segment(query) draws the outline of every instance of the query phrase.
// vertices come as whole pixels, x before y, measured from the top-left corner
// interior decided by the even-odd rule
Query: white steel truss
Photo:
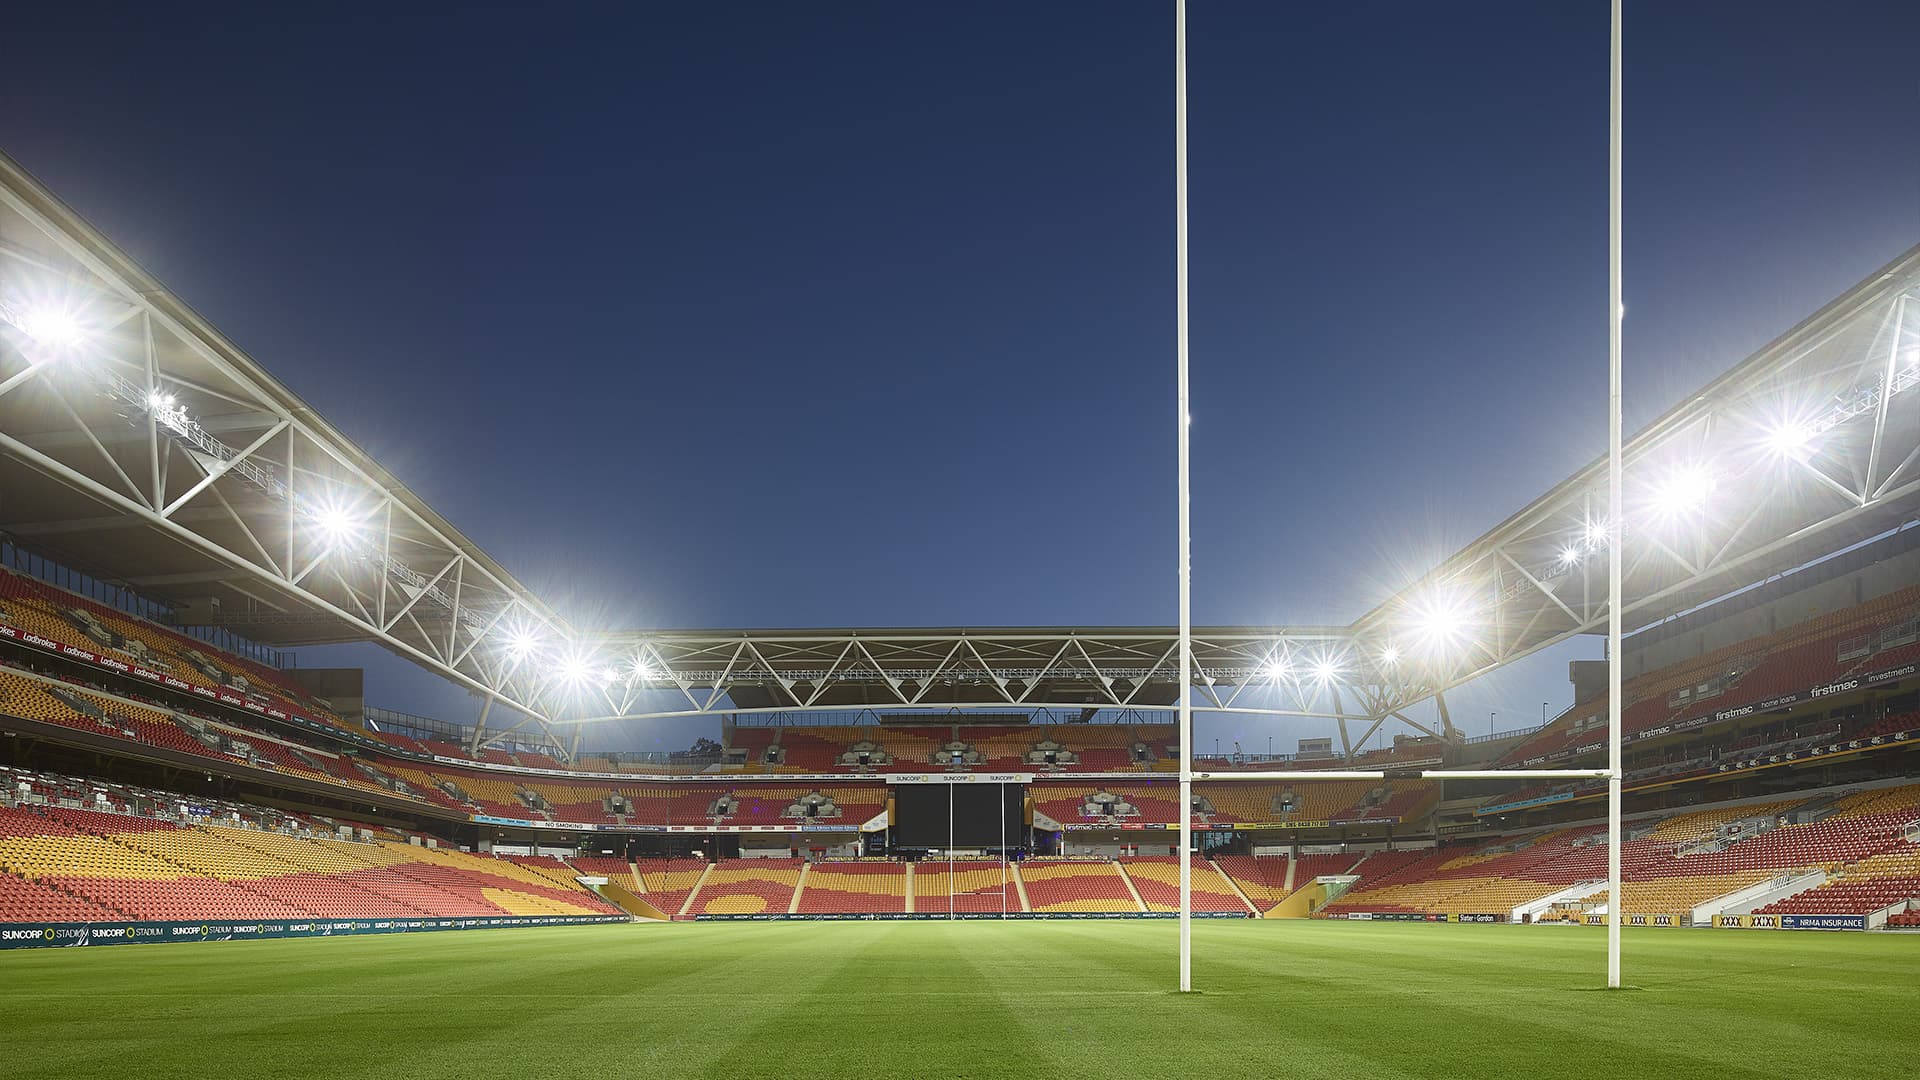
[[[1170,627],[1108,629],[579,632],[24,173],[0,157],[0,528],[18,541],[87,566],[114,566],[117,579],[164,599],[210,597],[189,616],[279,646],[350,640],[376,641],[482,695],[496,738],[521,727],[696,715],[835,710],[851,707],[1177,709],[1178,633]],[[1610,512],[1603,459],[1582,470],[1348,627],[1203,628],[1194,632],[1193,705],[1197,710],[1332,720],[1350,751],[1349,725],[1403,724],[1425,734],[1455,734],[1444,707],[1432,727],[1412,719],[1409,708],[1507,662],[1606,625],[1605,553],[1622,544],[1629,630],[1913,519],[1920,504],[1920,249],[1916,247],[1662,417],[1626,445],[1623,512]],[[86,341],[62,348],[35,337],[35,312],[52,306],[87,324]],[[1697,497],[1678,507],[1662,497],[1685,480]],[[524,716],[500,718],[495,702]]]
[[[1394,684],[1393,711],[1570,637],[1603,631],[1608,621],[1606,569],[1609,544],[1618,543],[1624,560],[1621,616],[1629,631],[1914,520],[1920,504],[1920,249],[1916,247],[1637,434],[1623,449],[1623,507],[1617,515],[1609,506],[1607,460],[1604,456],[1357,621],[1350,629],[1355,641],[1412,645],[1434,608],[1448,608],[1463,625],[1459,648],[1428,654],[1419,676]]]
[[[590,651],[598,659],[570,689],[573,722],[582,724],[624,719],[838,711],[854,708],[909,710],[1172,710],[1179,681],[1176,632],[1158,628],[1085,629],[766,631],[671,631],[622,634],[598,639]],[[1199,707],[1212,712],[1313,717],[1340,722],[1368,720],[1389,697],[1391,672],[1367,665],[1341,630],[1321,628],[1272,629],[1204,628],[1195,633],[1194,690]]]
[[[60,551],[101,549],[97,564],[136,568],[121,579],[161,595],[206,595],[195,617],[275,641],[373,640],[545,726],[549,715],[529,679],[496,644],[510,632],[570,633],[548,608],[346,439],[14,165],[0,157],[0,461],[5,465],[5,531],[20,542]]]

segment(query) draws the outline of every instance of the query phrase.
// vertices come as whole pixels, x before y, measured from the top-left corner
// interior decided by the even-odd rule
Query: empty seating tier
[[[1172,856],[1140,856],[1120,859],[1119,863],[1149,911],[1179,911],[1179,860]],[[1190,887],[1192,910],[1249,913],[1250,909],[1219,869],[1203,858],[1194,855],[1190,860]]]
[[[787,913],[805,863],[801,859],[750,858],[717,861],[701,883],[690,910],[693,915]]]
[[[907,878],[905,865],[886,862],[856,862],[852,863],[818,863],[809,870],[802,888],[799,912],[817,914],[849,914],[904,912],[906,908]]]
[[[1133,912],[1142,910],[1116,863],[1110,861],[1033,859],[1021,864],[1019,869],[1031,909],[1036,912]]]
[[[1022,911],[1021,901],[1008,864],[996,861],[947,861],[929,860],[915,864],[913,876],[916,912],[993,913]]]

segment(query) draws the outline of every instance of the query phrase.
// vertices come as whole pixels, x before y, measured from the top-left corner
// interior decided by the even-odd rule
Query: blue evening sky
[[[0,41],[0,144],[519,576],[580,622],[637,627],[1169,624],[1175,616],[1172,2],[196,6],[40,5],[10,13]],[[1607,6],[1605,2],[1313,5],[1195,0],[1191,18],[1195,615],[1203,624],[1345,622],[1602,451],[1604,438]],[[1626,265],[1628,421],[1643,423],[1920,239],[1920,4],[1660,2],[1627,9]],[[1513,728],[1570,703],[1564,661],[1598,653],[1588,642],[1549,652],[1457,695],[1456,720]],[[465,694],[380,656],[369,673],[372,702],[470,720]],[[1288,748],[1307,725],[1201,719],[1199,737]],[[684,746],[712,723],[605,732],[622,747]],[[364,651],[308,650],[302,664],[365,660]]]

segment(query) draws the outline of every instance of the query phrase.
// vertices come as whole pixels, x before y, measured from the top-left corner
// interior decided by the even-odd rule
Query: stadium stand
[[[995,913],[1024,911],[1010,865],[999,861],[926,860],[916,864],[912,875],[916,912]]]
[[[365,844],[290,831],[307,825],[296,817],[254,810],[252,820],[277,822],[275,829],[177,821],[47,802],[0,808],[0,864],[10,915],[39,920],[112,917],[162,920],[332,918],[400,918],[420,916],[620,914],[616,909],[573,880],[559,861],[543,867],[389,839]],[[128,794],[128,800],[176,806],[179,797]],[[28,781],[29,792],[67,789],[35,779]]]
[[[1175,856],[1132,856],[1119,858],[1118,863],[1149,911],[1179,911],[1179,861]],[[1214,864],[1198,856],[1190,856],[1190,887],[1193,911],[1253,913],[1250,907],[1235,890],[1230,882]]]
[[[1362,857],[1358,854],[1336,853],[1315,853],[1291,858],[1284,856],[1220,855],[1214,860],[1220,871],[1230,878],[1258,911],[1267,911],[1322,876],[1348,874]],[[1291,874],[1292,888],[1286,886]]]
[[[1261,911],[1266,911],[1286,898],[1290,891],[1286,886],[1291,859],[1287,856],[1235,855],[1217,855],[1213,861],[1239,888],[1241,892]]]
[[[53,585],[0,568],[0,595],[11,618],[22,628],[64,645],[113,654],[127,662],[200,685],[227,689],[253,702],[291,708],[315,720],[345,729],[346,724],[272,669]]]
[[[907,866],[898,862],[817,863],[810,868],[802,885],[799,912],[813,914],[851,914],[905,912],[907,897]]]
[[[568,861],[579,874],[593,876],[602,876],[626,888],[638,891],[644,889],[633,872],[633,866],[626,859],[594,856],[576,856]]]
[[[1143,910],[1117,864],[1109,860],[1074,860],[1032,859],[1020,864],[1019,869],[1031,910],[1037,912],[1133,912]]]
[[[806,862],[799,859],[751,858],[716,861],[693,896],[689,914],[741,914],[784,913],[788,911]]]
[[[1743,640],[1682,663],[1629,680],[1623,686],[1622,731],[1630,737],[1702,710],[1701,701],[1739,705],[1835,681],[1859,671],[1896,664],[1905,653],[1885,650],[1848,661],[1838,659],[1846,646],[1910,624],[1920,612],[1920,586],[1912,586],[1853,607],[1799,623],[1772,634]],[[1545,728],[1511,748],[1499,760],[1506,765],[1563,757],[1594,741],[1593,731],[1603,730],[1608,700],[1603,696],[1579,703]],[[1706,686],[1706,697],[1695,691]]]
[[[1036,811],[1067,825],[1127,823],[1132,824],[1178,824],[1178,785],[1162,780],[1143,780],[1082,781],[1077,783],[1055,782],[1037,782],[1029,787]]]
[[[637,859],[633,864],[633,870],[638,876],[648,900],[669,916],[678,915],[709,866],[704,860],[690,859]]]
[[[1622,845],[1623,914],[1685,916],[1709,901],[1790,873],[1818,870],[1835,876],[1827,883],[1756,909],[1755,914],[1816,913],[1864,913],[1904,902],[1920,882],[1914,875],[1914,845],[1899,836],[1920,814],[1920,784],[1872,789],[1834,798],[1761,801],[1675,813],[1656,822]],[[1326,911],[1333,916],[1353,912],[1502,913],[1572,886],[1605,878],[1605,843],[1599,826],[1588,826],[1501,840],[1485,846],[1441,849],[1396,865],[1375,866],[1378,854],[1362,861],[1358,870],[1364,878]],[[1605,891],[1597,887],[1576,905],[1588,909],[1605,902]],[[1793,821],[1803,807],[1823,806],[1815,820]]]
[[[439,811],[560,825],[857,826],[884,811],[886,785],[856,776],[824,785],[780,780],[778,773],[998,767],[1066,775],[1030,785],[1035,810],[1072,828],[1176,824],[1181,809],[1172,779],[1151,774],[1170,760],[1171,725],[1010,723],[727,728],[731,770],[770,774],[674,782],[553,777],[562,763],[538,750],[485,748],[475,755],[444,739],[387,736],[392,756],[307,730],[284,730],[255,715],[152,701],[128,678],[83,683],[10,654],[0,670],[0,714],[190,756],[210,770],[254,770]],[[326,911],[352,915],[613,910],[576,882],[578,866],[550,858],[488,858],[417,846],[390,832],[373,845],[301,834],[347,826],[247,810],[246,829],[142,816],[122,799],[75,808],[89,793],[63,793],[27,813],[35,833],[5,837],[19,853],[4,882],[11,902],[128,914],[197,908],[211,918]],[[1760,907],[1758,914],[1879,912],[1914,900],[1913,846],[1900,833],[1920,812],[1920,788],[1884,788],[1828,798],[1783,797],[1670,813],[1633,830],[1623,849],[1626,913],[1682,914],[1785,874],[1820,872],[1826,883]],[[1353,872],[1360,880],[1328,911],[1503,912],[1603,877],[1605,848],[1593,827],[1533,831],[1446,848],[1288,859],[1239,855],[1194,863],[1201,910],[1265,909],[1323,874]],[[1629,732],[1647,732],[1704,708],[1805,688],[1920,657],[1920,587],[1913,587],[1640,676],[1626,687]],[[923,864],[911,874],[886,864],[816,864],[802,884],[798,860],[732,860],[719,864],[655,859],[603,868],[678,914],[723,914],[755,904],[829,913],[894,912],[922,899],[987,912],[1017,905],[992,872],[1001,864]],[[123,656],[263,702],[321,709],[282,674],[160,626],[14,573],[0,571],[6,619],[50,640]],[[1423,823],[1438,803],[1438,784],[1398,780],[1196,784],[1194,817],[1202,825]],[[1887,708],[1734,725],[1716,742],[1707,732],[1631,775],[1644,780],[1705,772],[1725,756],[1777,755],[1824,741],[1899,735],[1920,722],[1910,693]],[[1169,910],[1179,864],[1166,855],[1107,862],[1035,859],[1018,868],[1036,910]],[[1602,698],[1519,740],[1500,760],[1518,762],[1573,752],[1587,744]],[[1409,764],[1442,753],[1436,744],[1413,740],[1361,756],[1354,764]],[[1542,917],[1563,917],[1604,902],[1597,889]],[[1238,756],[1211,767],[1249,768]]]

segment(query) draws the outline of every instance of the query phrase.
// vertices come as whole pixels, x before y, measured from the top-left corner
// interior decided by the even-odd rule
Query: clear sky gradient
[[[529,584],[581,623],[639,627],[1170,624],[1175,617],[1172,2],[1029,3],[680,4],[200,9],[38,4],[9,13],[0,46],[0,144]],[[1305,5],[1194,0],[1191,22],[1195,618],[1202,623],[1346,623],[1604,449],[1607,4]],[[1646,421],[1920,239],[1920,4],[1630,3],[1626,35],[1626,382],[1629,427]],[[1592,642],[1546,655],[1458,696],[1455,719],[1512,728],[1570,703],[1563,662]],[[373,702],[470,720],[465,695],[389,661],[371,666]],[[1200,738],[1286,749],[1303,727],[1201,720]],[[623,746],[685,746],[704,723],[605,734]]]

